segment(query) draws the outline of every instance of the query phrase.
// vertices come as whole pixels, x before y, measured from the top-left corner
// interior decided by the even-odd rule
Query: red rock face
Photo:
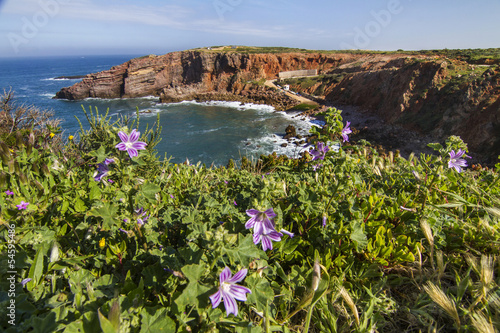
[[[80,82],[57,93],[56,97],[77,100],[89,97],[104,98],[121,98],[157,95],[163,103],[196,99],[201,100],[216,99],[254,101],[275,105],[279,109],[287,109],[297,103],[268,88],[254,84],[260,80],[277,79],[279,72],[303,69],[317,69],[320,74],[337,74],[342,79],[322,85],[322,94],[326,101],[358,106],[376,113],[389,123],[398,123],[410,129],[433,134],[441,138],[451,135],[459,135],[468,143],[471,151],[479,152],[494,162],[500,153],[500,76],[499,67],[484,67],[484,73],[476,72],[477,77],[462,81],[458,75],[450,73],[449,66],[472,66],[459,61],[432,56],[400,54],[304,53],[257,54],[205,52],[201,51],[182,51],[159,56],[148,56],[134,59],[105,71],[88,75]],[[316,94],[320,83],[305,88],[296,85],[295,90]]]

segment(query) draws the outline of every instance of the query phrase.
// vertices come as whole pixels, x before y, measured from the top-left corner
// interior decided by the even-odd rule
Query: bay
[[[53,99],[57,91],[64,87],[72,85],[81,79],[56,79],[62,76],[75,76],[102,71],[132,59],[138,55],[124,55],[122,56],[101,56],[0,59],[0,89],[14,91],[16,104],[35,105],[41,109],[53,111],[55,117],[61,120],[61,126],[65,136],[76,135],[80,129],[75,116],[79,118],[84,126],[88,129],[82,108],[97,108],[101,114],[108,110],[111,117],[135,117],[139,109],[140,130],[153,126],[159,114],[162,128],[161,136],[162,140],[156,148],[160,157],[167,156],[175,163],[184,162],[187,158],[192,163],[202,162],[207,165],[225,165],[229,159],[239,160],[243,156],[256,160],[260,155],[275,152],[297,158],[302,148],[281,138],[289,124],[294,125],[300,134],[307,134],[312,124],[309,120],[292,113],[278,112],[268,105],[243,104],[236,102],[211,102],[199,103],[192,101],[167,104],[160,104],[157,97],[151,97],[127,99],[86,99],[82,101],[73,101]]]

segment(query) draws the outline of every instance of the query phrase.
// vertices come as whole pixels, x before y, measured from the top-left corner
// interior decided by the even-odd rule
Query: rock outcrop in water
[[[303,69],[317,69],[320,75],[317,79],[307,78],[290,83],[293,90],[314,95],[328,102],[358,106],[377,114],[389,124],[400,124],[410,129],[441,138],[451,135],[459,135],[468,143],[470,150],[480,154],[492,163],[500,153],[500,68],[494,63],[472,64],[438,55],[411,54],[353,53],[259,53],[255,54],[192,50],[171,53],[160,56],[148,56],[134,59],[105,71],[88,75],[80,82],[58,92],[56,98],[79,100],[89,97],[100,98],[124,98],[150,96],[158,96],[161,102],[175,102],[185,100],[233,100],[271,104],[281,111],[295,106],[298,102],[276,90],[264,85],[265,80],[277,79],[280,72]]]

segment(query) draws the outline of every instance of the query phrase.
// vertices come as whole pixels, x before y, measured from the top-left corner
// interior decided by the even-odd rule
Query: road
[[[319,104],[309,99],[302,96],[299,96],[292,93],[284,90],[276,86],[274,82],[275,81],[277,81],[275,79],[273,80],[267,80],[265,83],[266,86],[280,90],[286,94],[288,96],[300,102],[301,103],[303,103],[317,105]]]

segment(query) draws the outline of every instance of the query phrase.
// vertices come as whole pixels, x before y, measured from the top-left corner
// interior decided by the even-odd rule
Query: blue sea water
[[[79,118],[84,126],[87,126],[82,106],[88,109],[97,107],[100,113],[104,113],[108,108],[112,117],[128,116],[135,117],[137,107],[140,112],[140,129],[144,130],[147,125],[152,126],[160,114],[161,136],[162,140],[156,148],[160,156],[171,157],[172,162],[179,163],[188,159],[192,163],[202,162],[208,165],[225,165],[230,158],[238,160],[242,157],[257,158],[262,154],[276,153],[296,157],[303,148],[291,143],[283,148],[285,128],[291,123],[303,134],[307,133],[312,124],[308,119],[300,118],[295,114],[276,112],[271,106],[247,104],[242,105],[238,102],[215,102],[197,103],[193,101],[168,104],[160,104],[157,97],[151,97],[128,99],[88,99],[81,101],[73,101],[53,99],[57,91],[64,87],[71,86],[80,79],[55,79],[60,76],[84,75],[105,70],[134,58],[133,54],[124,56],[102,56],[0,59],[0,89],[14,91],[16,103],[32,105],[47,110],[52,110],[56,118],[61,119],[61,126],[66,136],[79,134],[79,126],[75,116]]]

